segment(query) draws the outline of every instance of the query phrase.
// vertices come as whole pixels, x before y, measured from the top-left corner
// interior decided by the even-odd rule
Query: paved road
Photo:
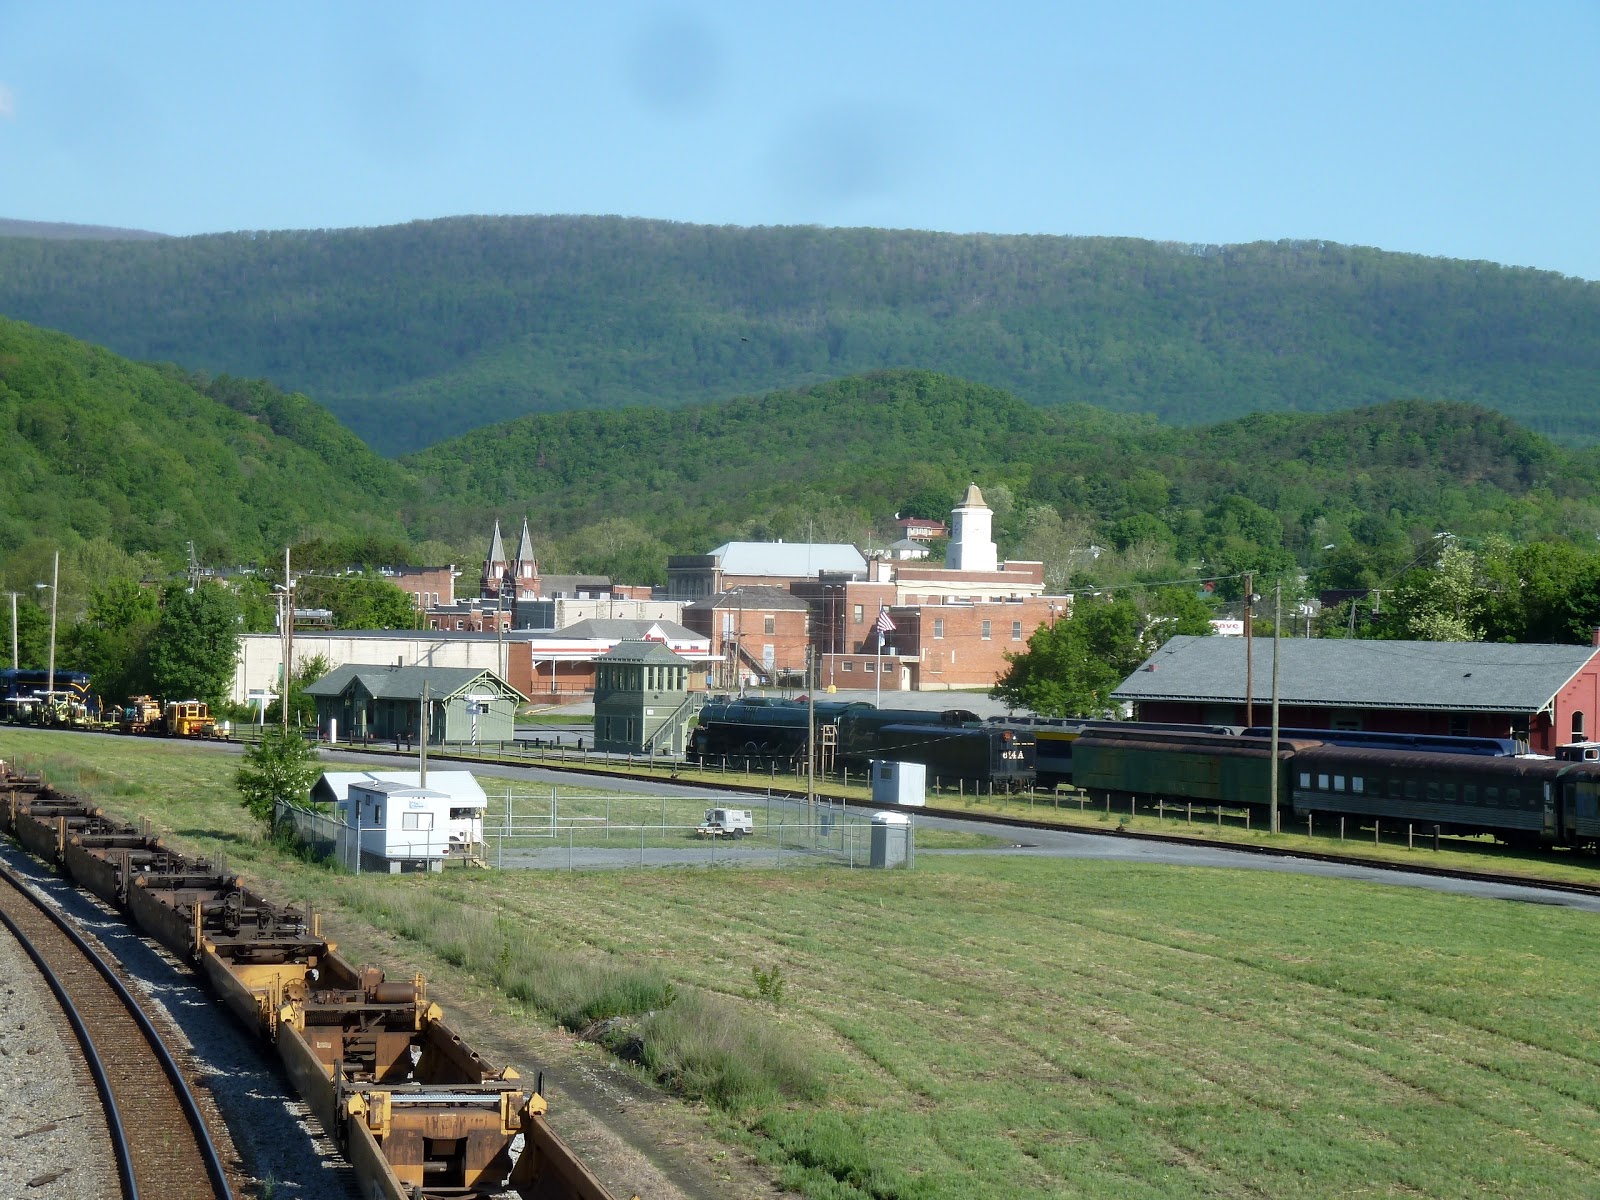
[[[1096,859],[1165,865],[1271,871],[1422,888],[1448,893],[1568,907],[1600,913],[1600,898],[1531,886],[1517,886],[1459,880],[1392,869],[1382,869],[1231,850],[1220,847],[1175,845],[1116,835],[1057,830],[1019,829],[1013,826],[916,814],[917,827],[988,835],[1005,841],[1004,847],[981,850],[919,850],[917,855],[964,854]],[[651,781],[594,778],[596,790],[690,798],[727,806],[759,809],[770,803],[774,811],[798,819],[805,802],[771,799],[712,788]],[[702,863],[714,856],[721,861],[772,859],[773,851],[720,843],[714,850],[696,846],[677,851],[644,849],[643,864]],[[472,767],[476,775],[571,785],[575,779],[593,778],[540,768],[489,765]],[[564,849],[553,847],[516,864],[565,869],[569,862]],[[584,858],[577,866],[639,865],[640,854],[620,848],[602,861]],[[380,763],[394,770],[394,759],[340,751],[323,756],[341,761]],[[868,810],[851,810],[851,820],[869,821]]]

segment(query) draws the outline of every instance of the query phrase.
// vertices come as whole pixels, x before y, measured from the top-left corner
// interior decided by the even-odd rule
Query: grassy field
[[[706,1119],[764,1163],[785,1186],[809,1196],[917,1200],[939,1197],[1571,1197],[1600,1195],[1600,1043],[1592,1036],[1600,989],[1595,917],[1574,911],[1282,875],[971,855],[920,859],[916,872],[717,870],[569,873],[454,872],[441,877],[341,877],[283,854],[252,830],[228,787],[234,760],[181,745],[6,732],[3,752],[57,758],[53,776],[127,814],[145,814],[198,848],[227,850],[234,865],[320,907],[358,942],[379,933],[406,939],[447,1004],[450,988],[492,989],[530,1030],[553,1019],[593,1031],[647,1073],[706,1105]]]

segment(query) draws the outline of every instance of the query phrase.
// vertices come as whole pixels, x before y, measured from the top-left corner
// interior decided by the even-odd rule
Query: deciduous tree
[[[235,777],[242,804],[256,818],[270,827],[273,822],[277,802],[304,802],[308,791],[318,774],[320,766],[318,751],[293,728],[286,733],[278,726],[266,726],[261,740],[247,751]]]
[[[226,695],[236,667],[241,626],[237,601],[223,585],[203,584],[191,590],[179,584],[168,589],[150,648],[151,681],[162,699],[198,699],[214,705]]]

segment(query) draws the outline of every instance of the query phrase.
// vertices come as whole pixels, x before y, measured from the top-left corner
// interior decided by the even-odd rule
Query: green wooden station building
[[[348,664],[334,669],[304,690],[315,699],[320,734],[345,742],[421,740],[423,695],[426,689],[428,744],[513,741],[516,706],[526,698],[493,672],[474,668]]]

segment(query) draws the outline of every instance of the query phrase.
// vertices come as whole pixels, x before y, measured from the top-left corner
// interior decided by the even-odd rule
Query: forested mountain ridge
[[[9,453],[0,485],[0,561],[35,580],[52,547],[75,548],[75,563],[97,546],[177,565],[191,540],[202,563],[272,562],[293,541],[298,559],[337,569],[349,562],[475,562],[492,518],[530,518],[545,571],[599,571],[629,582],[661,582],[668,553],[701,552],[728,538],[852,541],[879,547],[892,537],[895,511],[943,517],[969,482],[978,480],[994,508],[1002,553],[1043,560],[1055,588],[1111,580],[1295,569],[1342,556],[1341,579],[1392,571],[1443,530],[1471,544],[1494,534],[1591,544],[1600,532],[1600,451],[1562,448],[1481,407],[1415,400],[1328,414],[1257,414],[1209,426],[1180,427],[1084,405],[1034,406],[994,387],[923,371],[883,371],[785,392],[677,407],[537,414],[473,433],[397,462],[379,457],[312,400],[263,382],[141,365],[65,336],[0,318],[0,432]]]
[[[0,238],[0,312],[88,337],[130,356],[259,377],[312,394],[378,450],[397,454],[528,412],[690,404],[807,385],[883,368],[927,368],[1004,388],[1032,404],[1085,403],[1195,425],[1259,411],[1329,411],[1411,397],[1472,402],[1506,414],[1540,433],[1580,441],[1600,437],[1600,285],[1549,273],[1306,241],[1202,248],[1124,239],[973,235],[817,227],[735,228],[599,217],[472,217],[372,229],[213,235],[137,243]]]
[[[1319,559],[1328,545],[1351,545],[1359,557],[1412,556],[1411,543],[1443,529],[1466,539],[1499,533],[1525,540],[1600,536],[1600,452],[1567,450],[1475,405],[1412,401],[1332,414],[1258,414],[1207,427],[1178,427],[1085,406],[1034,407],[992,387],[925,372],[889,371],[766,396],[672,410],[540,414],[472,434],[405,459],[427,497],[421,523],[437,528],[482,505],[512,517],[525,513],[565,564],[657,575],[668,552],[701,552],[727,537],[864,541],[883,536],[885,517],[900,509],[941,517],[974,479],[994,503],[1002,552],[1054,562],[1078,578],[1192,569],[1283,569]]]
[[[101,539],[129,552],[178,557],[192,540],[203,561],[226,563],[268,558],[289,540],[362,531],[398,538],[405,533],[399,514],[409,495],[410,480],[304,396],[288,395],[263,382],[188,375],[176,368],[140,365],[70,337],[0,318],[0,432],[7,452],[0,480],[0,559],[31,540]]]

